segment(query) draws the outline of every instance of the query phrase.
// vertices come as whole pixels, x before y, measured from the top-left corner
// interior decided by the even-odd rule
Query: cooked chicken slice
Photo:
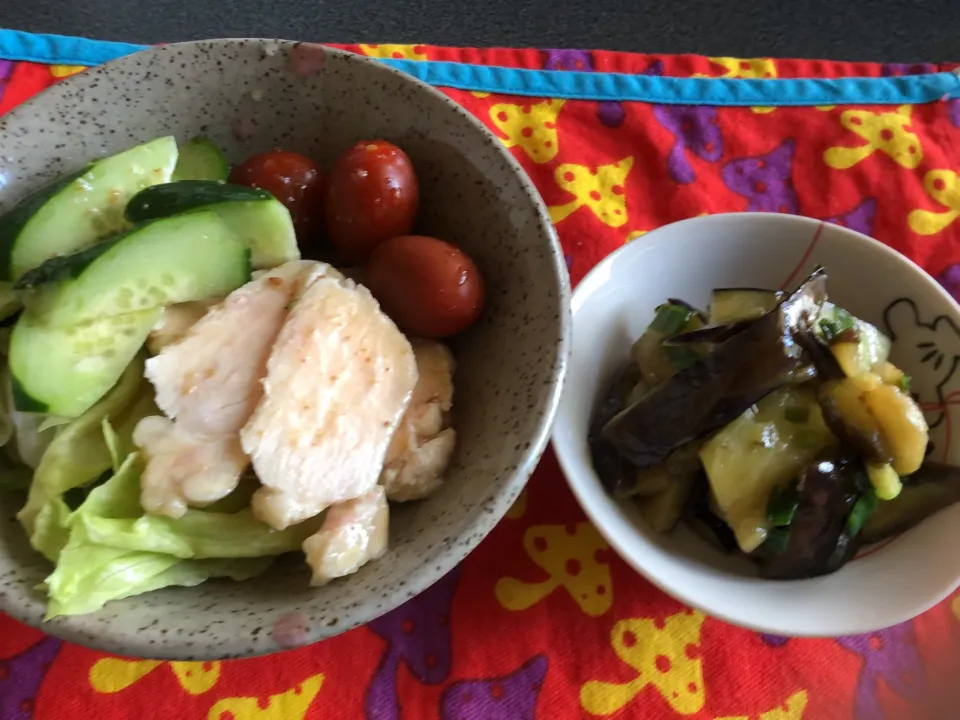
[[[261,396],[260,380],[265,375],[267,358],[287,314],[288,305],[303,284],[328,274],[341,276],[329,266],[309,261],[293,261],[277,267],[242,286],[213,308],[196,323],[179,342],[168,346],[158,355],[147,360],[145,374],[157,391],[156,401],[161,410],[185,430],[208,435],[225,435],[238,432],[250,416]]]
[[[179,303],[166,307],[157,324],[148,336],[147,343],[147,348],[151,355],[157,355],[166,347],[180,341],[187,333],[207,312],[211,307],[219,303],[221,299],[194,301]]]
[[[134,429],[133,442],[142,449],[147,464],[141,479],[141,504],[146,512],[175,518],[183,516],[188,506],[204,506],[223,498],[235,489],[241,476],[249,464],[249,459],[244,453],[237,435],[214,437],[196,434],[163,417],[151,416],[141,420]]]
[[[415,339],[412,344],[417,364],[418,378],[410,404],[390,443],[380,481],[389,500],[399,502],[422,499],[439,487],[443,474],[450,462],[455,448],[456,434],[450,424],[450,413],[453,402],[453,377],[455,362],[449,350],[439,342]]]
[[[382,556],[387,549],[388,539],[389,511],[383,488],[377,484],[372,490],[357,498],[335,505],[329,509],[319,531],[305,540],[302,546],[307,562],[313,570],[311,586],[323,585],[333,579],[354,573],[363,565]]]
[[[373,488],[380,474],[389,441],[408,404],[417,379],[416,363],[410,343],[380,308],[368,290],[349,280],[326,277],[314,281],[296,300],[269,357],[262,399],[241,434],[242,443],[263,486],[254,495],[252,506],[256,516],[278,530],[316,515],[333,504],[359,497]]]

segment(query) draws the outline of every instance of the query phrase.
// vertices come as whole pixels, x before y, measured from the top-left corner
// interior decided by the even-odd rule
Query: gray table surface
[[[625,0],[241,0],[0,0],[0,27],[146,43],[226,36],[259,36],[335,42],[418,42],[447,45],[599,48],[657,53],[792,57],[911,62],[960,60],[960,0],[668,0],[657,2]]]

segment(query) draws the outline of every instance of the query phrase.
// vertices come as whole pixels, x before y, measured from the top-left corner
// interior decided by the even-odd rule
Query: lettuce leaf
[[[91,542],[106,546],[132,550],[159,552],[181,558],[231,558],[281,554],[299,549],[304,540],[319,529],[319,522],[305,522],[281,531],[275,531],[254,517],[249,508],[232,514],[214,513],[198,510],[189,510],[180,518],[145,515],[136,519],[116,519],[85,515],[78,518]]]
[[[142,465],[136,454],[130,454],[113,478],[93,490],[76,512],[72,522],[82,524],[85,538],[91,543],[124,550],[160,553],[186,559],[255,557],[280,554],[297,550],[304,540],[319,529],[323,518],[314,518],[278,532],[255,518],[251,510],[246,508],[233,513],[223,513],[191,509],[178,519],[143,514],[139,500]]]
[[[91,490],[81,505],[72,514],[61,500],[49,501],[37,515],[32,542],[58,565],[45,582],[49,598],[47,618],[93,612],[108,602],[173,585],[192,586],[212,577],[249,578],[266,570],[275,555],[298,549],[305,538],[317,529],[320,521],[306,522],[278,533],[256,520],[248,509],[232,514],[190,510],[183,518],[175,519],[144,515],[140,503],[140,477],[144,466],[138,453],[130,453],[109,480]]]
[[[163,554],[131,551],[97,545],[89,541],[81,523],[71,527],[69,541],[60,553],[55,571],[45,580],[49,600],[45,620],[61,615],[81,614],[95,611],[111,600],[128,597],[139,592],[138,587],[146,584],[176,564],[179,558]]]
[[[117,384],[103,399],[74,421],[57,429],[54,438],[43,454],[33,478],[26,503],[17,516],[29,536],[33,535],[36,517],[46,503],[73,488],[88,485],[112,467],[110,452],[103,437],[101,423],[104,418],[118,415],[145,392],[149,392],[149,386],[143,378],[143,359],[138,357],[126,370]]]
[[[33,534],[29,538],[31,546],[52,562],[56,563],[63,549],[67,545],[70,535],[69,525],[70,509],[61,498],[56,498],[45,503],[36,517]]]

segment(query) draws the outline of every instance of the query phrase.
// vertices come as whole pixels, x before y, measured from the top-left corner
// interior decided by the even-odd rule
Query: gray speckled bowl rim
[[[403,587],[395,586],[383,591],[379,603],[368,603],[343,609],[335,629],[322,626],[309,628],[305,645],[329,638],[365,624],[394,609],[437,582],[464,559],[500,521],[522,491],[548,445],[566,377],[572,345],[571,285],[558,234],[538,191],[520,164],[496,136],[473,114],[432,86],[376,60],[340,49],[323,46],[325,54],[343,57],[348,63],[362,63],[376,68],[375,72],[392,76],[442,101],[450,110],[466,119],[514,172],[539,219],[543,236],[547,241],[552,269],[557,281],[559,336],[543,413],[527,449],[498,494],[483,503],[490,511],[477,513],[471,523],[463,525],[459,541],[453,540],[441,548],[438,556],[423,559],[420,571],[410,576]],[[266,638],[254,643],[256,651],[251,653],[251,639],[246,637],[219,641],[216,646],[203,649],[166,635],[160,645],[151,642],[160,639],[160,627],[141,628],[139,632],[118,624],[112,625],[110,634],[91,635],[84,627],[84,615],[65,618],[53,625],[37,624],[21,612],[16,593],[0,593],[0,610],[50,635],[90,648],[131,657],[149,657],[159,649],[165,659],[210,660],[271,654],[284,650]],[[300,45],[299,41],[264,38],[213,38],[155,46],[96,67],[61,81],[7,113],[4,119],[16,119],[33,114],[34,107],[45,102],[59,88],[68,89],[94,74],[102,76],[114,68],[141,62],[145,54],[173,52],[199,44],[253,43],[265,48]]]

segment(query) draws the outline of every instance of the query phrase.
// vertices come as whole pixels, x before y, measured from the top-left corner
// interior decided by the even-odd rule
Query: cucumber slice
[[[50,326],[31,312],[24,313],[14,327],[11,338],[9,362],[15,409],[22,412],[45,413],[67,418],[76,418],[93,405],[114,386],[142,346],[162,312],[162,308],[156,308],[104,318],[68,327]]]
[[[19,286],[36,288],[25,296],[26,307],[48,325],[67,327],[99,319],[181,302],[225,296],[250,279],[249,252],[219,218],[212,212],[196,212],[147,223],[72,255],[52,259],[22,277]]]
[[[194,180],[226,181],[229,175],[230,167],[226,158],[219,148],[206,137],[201,136],[191,139],[180,147],[179,158],[171,181]]]
[[[177,160],[177,146],[173,137],[163,137],[94,163],[32,194],[0,219],[0,280],[17,280],[26,272],[53,257],[71,253],[88,246],[100,238],[116,233],[126,226],[123,213],[128,200],[145,187],[169,181]]]
[[[253,268],[257,269],[270,268],[300,258],[295,231],[289,211],[268,192],[259,189],[213,181],[182,181],[147,188],[132,198],[126,209],[127,219],[134,223],[200,210],[214,211],[251,251]]]

